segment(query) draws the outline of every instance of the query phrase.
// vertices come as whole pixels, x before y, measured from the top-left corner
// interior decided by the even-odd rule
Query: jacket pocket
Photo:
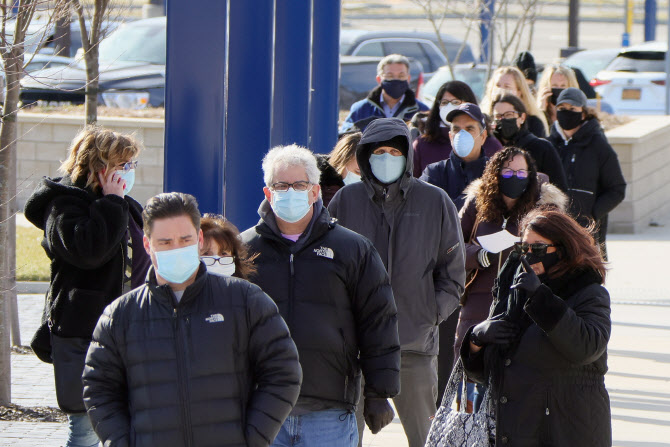
[[[344,330],[340,328],[340,333],[342,337],[342,347],[344,367],[344,401],[351,404],[355,405],[357,404],[361,394],[360,385],[361,372],[355,355],[351,352],[345,337]]]
[[[53,319],[53,327],[52,331],[58,335],[65,337],[76,337],[91,338],[94,329],[100,316],[103,312],[107,304],[106,295],[97,291],[73,288],[67,295],[67,300],[59,300],[60,302],[55,304],[54,312],[52,313]]]

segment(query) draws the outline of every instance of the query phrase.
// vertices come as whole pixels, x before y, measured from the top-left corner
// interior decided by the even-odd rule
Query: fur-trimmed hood
[[[569,199],[567,195],[554,185],[548,182],[544,175],[538,174],[539,196],[537,206],[550,205],[556,206],[560,211],[567,212]],[[483,182],[481,178],[479,178],[470,183],[465,189],[466,201],[472,200],[478,195],[483,193]]]

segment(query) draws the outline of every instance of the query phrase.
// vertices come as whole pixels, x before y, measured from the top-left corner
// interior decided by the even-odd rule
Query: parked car
[[[340,34],[340,55],[347,55],[383,57],[390,54],[401,54],[419,61],[423,66],[426,82],[442,66],[446,64],[447,60],[442,50],[438,39],[435,33],[423,32],[391,31],[372,31],[353,29],[343,29]],[[452,36],[441,34],[450,61],[465,63],[470,63],[475,61],[471,48],[468,44]],[[459,50],[461,51],[458,61],[455,60]]]
[[[382,58],[378,57],[346,56],[340,56],[339,106],[340,110],[349,110],[353,103],[366,97],[370,91],[378,85],[376,81],[377,70],[377,66]],[[420,91],[423,84],[423,68],[420,62],[410,58],[410,86],[415,92]]]
[[[99,55],[100,61],[99,87],[100,91],[100,104],[113,107],[140,108],[148,106],[164,106],[166,47],[166,17],[157,17],[123,24],[100,43]],[[78,104],[84,104],[85,98],[86,73],[84,62],[80,61],[68,68],[49,68],[35,72],[31,77],[21,80],[22,89],[20,97],[24,104],[31,104],[39,101]]]
[[[59,67],[62,69],[72,65],[76,62],[73,58],[57,56],[49,54],[36,53],[38,54],[24,53],[24,60],[25,66],[23,76],[47,68],[54,68]],[[6,77],[4,67],[0,69],[0,102],[4,100],[4,96],[6,83]]]
[[[462,81],[469,85],[480,102],[485,92],[486,84],[488,80],[489,69],[488,64],[457,64],[452,66],[453,70],[453,76],[448,66],[442,66],[422,88],[419,95],[419,99],[430,107],[432,106],[439,88],[445,83],[454,79]],[[496,65],[491,67],[490,74],[496,69]]]
[[[597,93],[614,108],[615,113],[636,115],[645,114],[663,114],[665,109],[665,92],[666,84],[665,62],[664,58],[668,49],[666,42],[648,42],[643,44],[629,47],[620,51],[616,57],[604,70],[599,72],[590,83],[595,89]]]
[[[621,52],[621,48],[610,48],[606,49],[584,50],[575,53],[563,60],[562,64],[571,68],[575,68],[579,69],[587,80],[589,81],[595,77],[597,73],[606,68],[611,61]]]

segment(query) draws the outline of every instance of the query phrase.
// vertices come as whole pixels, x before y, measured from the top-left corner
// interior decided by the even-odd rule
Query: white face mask
[[[217,274],[223,276],[232,276],[236,270],[236,266],[234,262],[233,257],[228,256],[224,256],[219,259],[221,259],[231,263],[223,265],[219,262],[218,262],[218,257],[215,257],[217,260],[213,265],[208,265],[206,266],[208,273]]]
[[[347,175],[343,178],[343,181],[345,185],[347,185],[361,181],[361,176],[356,174],[351,171],[348,171]]]
[[[444,124],[448,125],[447,116],[451,111],[456,109],[459,107],[450,103],[449,104],[442,106],[440,106],[439,110],[439,114],[441,119]]]

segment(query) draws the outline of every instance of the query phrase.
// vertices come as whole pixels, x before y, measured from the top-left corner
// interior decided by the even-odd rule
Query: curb
[[[48,290],[50,282],[30,281],[22,281],[16,283],[16,292],[20,294],[44,294]]]

